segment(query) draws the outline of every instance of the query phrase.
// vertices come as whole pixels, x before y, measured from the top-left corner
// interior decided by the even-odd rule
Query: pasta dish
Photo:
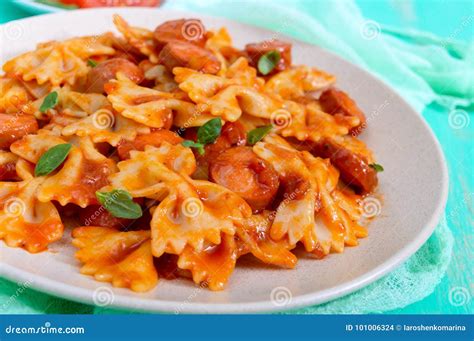
[[[4,64],[0,85],[0,237],[9,247],[20,247],[31,253],[44,251],[71,231],[81,273],[113,285],[139,292],[150,291],[162,279],[185,277],[212,290],[223,290],[240,257],[254,257],[267,265],[294,269],[299,254],[318,259],[344,251],[345,246],[356,246],[359,239],[367,236],[362,202],[377,188],[377,173],[384,169],[376,163],[372,151],[357,137],[366,127],[367,119],[352,98],[335,85],[336,76],[309,66],[292,64],[291,44],[277,39],[248,44],[242,49],[234,47],[226,28],[208,32],[199,19],[171,20],[158,25],[154,31],[132,26],[117,14],[112,20],[120,34],[109,33],[41,43],[33,50],[15,57]]]

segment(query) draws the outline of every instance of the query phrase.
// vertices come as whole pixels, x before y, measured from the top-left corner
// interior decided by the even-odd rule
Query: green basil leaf
[[[247,134],[247,141],[248,145],[253,145],[260,141],[264,137],[272,130],[273,126],[271,125],[267,125],[265,126],[259,127],[252,130]]]
[[[197,142],[204,145],[207,144],[213,143],[219,136],[221,132],[222,126],[221,119],[219,118],[214,118],[205,123],[203,126],[199,127],[198,131],[197,132]]]
[[[88,59],[87,64],[88,66],[92,67],[96,67],[98,63],[95,61],[91,59]]]
[[[266,53],[259,58],[258,65],[258,70],[262,75],[266,75],[270,73],[278,64],[281,58],[280,52],[276,50],[273,50]]]
[[[96,197],[99,202],[108,212],[114,216],[119,218],[132,219],[136,219],[141,217],[143,213],[140,205],[133,201],[132,195],[124,190],[116,189],[109,192],[96,192]]]
[[[371,163],[373,164],[369,164],[369,167],[373,168],[376,172],[383,172],[384,170],[383,166],[379,164],[375,163]]]
[[[46,96],[43,102],[40,107],[40,112],[44,113],[48,110],[54,108],[58,103],[58,93],[55,91],[53,91]]]
[[[36,165],[34,170],[35,176],[41,176],[48,175],[63,163],[70,151],[72,146],[69,142],[64,144],[59,144],[51,148],[44,153],[40,158]]]
[[[198,152],[200,155],[204,155],[205,151],[204,149],[204,145],[200,143],[192,141],[193,140],[186,140],[181,143],[181,144],[186,147],[196,148]]]

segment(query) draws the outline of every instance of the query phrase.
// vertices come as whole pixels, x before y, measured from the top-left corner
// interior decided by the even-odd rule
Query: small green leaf
[[[369,164],[369,167],[373,168],[376,172],[383,172],[384,170],[383,166],[379,164],[375,163],[371,163],[373,164]]]
[[[181,144],[186,147],[196,148],[198,152],[200,155],[204,155],[205,151],[204,149],[204,145],[200,143],[192,141],[193,140],[186,140],[181,143]]]
[[[253,145],[260,141],[264,137],[272,130],[273,126],[271,125],[267,125],[265,126],[259,127],[252,130],[247,134],[247,141],[248,145]]]
[[[266,53],[259,58],[258,65],[258,70],[262,75],[266,75],[270,73],[278,64],[281,58],[280,52],[276,50],[273,50]]]
[[[219,118],[215,118],[206,122],[203,126],[199,127],[198,131],[197,132],[197,142],[204,145],[207,144],[214,143],[215,141],[219,136],[221,132],[222,126],[221,119]]]
[[[141,217],[143,213],[140,205],[133,201],[132,195],[124,190],[116,189],[109,192],[96,192],[96,197],[100,204],[110,213],[114,216],[119,218],[132,219],[136,219]]]
[[[70,151],[72,145],[68,143],[63,144],[59,144],[51,148],[44,153],[40,158],[34,169],[35,176],[41,176],[48,175],[63,163]]]
[[[91,59],[88,59],[87,64],[87,65],[91,67],[95,67],[97,66],[97,62]]]
[[[58,103],[58,93],[55,91],[53,91],[46,96],[43,102],[40,107],[40,112],[44,113],[48,110],[54,108]]]

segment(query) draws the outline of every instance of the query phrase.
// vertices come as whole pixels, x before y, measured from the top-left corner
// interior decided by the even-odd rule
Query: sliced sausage
[[[351,129],[350,133],[354,136],[359,135],[365,126],[366,124],[366,119],[364,113],[360,110],[355,101],[350,98],[345,92],[335,88],[330,88],[321,94],[319,101],[323,110],[324,111],[332,115],[337,114],[342,114],[348,116],[354,116],[360,118],[360,123],[356,128]]]
[[[128,159],[130,156],[130,150],[136,150],[143,151],[147,145],[159,147],[165,141],[171,144],[175,145],[180,143],[184,140],[174,132],[164,129],[160,129],[147,134],[139,135],[132,141],[123,140],[118,144],[117,149],[118,155],[121,160]]]
[[[185,67],[210,74],[216,74],[220,69],[220,62],[210,51],[187,42],[173,41],[165,45],[161,51],[158,58],[160,63],[164,65],[170,72],[175,67]]]
[[[290,67],[292,62],[291,53],[291,49],[292,45],[289,43],[277,40],[272,40],[270,41],[265,41],[258,43],[247,44],[245,47],[245,50],[252,66],[257,67],[260,57],[266,53],[271,51],[276,50],[280,53],[281,57],[279,62],[274,69],[272,73],[282,71]]]
[[[38,130],[38,124],[34,116],[28,115],[20,115],[0,114],[0,149],[5,149],[9,148],[12,143],[26,135],[34,133]]]
[[[191,43],[204,48],[206,41],[206,31],[201,21],[197,19],[179,19],[177,20],[167,21],[155,28],[154,35],[155,43],[158,48],[161,49],[169,42],[177,40]]]
[[[112,79],[115,79],[117,71],[125,74],[129,79],[138,84],[144,79],[144,74],[140,68],[132,62],[124,58],[113,58],[101,63],[100,63],[89,71],[86,84],[86,92],[91,93],[104,93],[104,84],[105,84]]]
[[[211,161],[209,168],[210,179],[216,183],[221,185],[229,189],[239,195],[248,202],[254,211],[262,210],[272,202],[277,192],[279,185],[279,179],[278,174],[270,164],[256,155],[250,147],[233,147],[222,152],[216,159]]]
[[[327,138],[313,144],[311,151],[314,155],[324,158],[329,158],[331,162],[340,172],[340,177],[345,183],[359,191],[366,193],[373,191],[378,183],[377,172],[373,168],[369,166],[369,163],[365,157],[359,154],[357,154],[329,139]]]
[[[244,126],[239,122],[226,122],[222,128],[221,133],[214,143],[205,146],[205,155],[200,155],[195,152],[196,159],[199,167],[203,168],[207,172],[208,163],[215,158],[222,152],[234,146],[244,146],[246,143],[246,131]],[[187,129],[185,133],[185,139],[197,141],[197,129]]]
[[[17,176],[16,169],[16,162],[8,162],[0,165],[0,181],[4,181],[19,180],[19,177]]]

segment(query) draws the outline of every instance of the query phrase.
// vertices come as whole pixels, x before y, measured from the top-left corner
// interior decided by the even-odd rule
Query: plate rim
[[[433,147],[433,154],[440,160],[442,183],[436,207],[429,220],[418,235],[397,252],[375,268],[352,280],[330,288],[313,293],[304,294],[293,297],[291,301],[283,307],[278,307],[270,300],[241,303],[210,303],[188,302],[184,305],[180,305],[179,313],[251,313],[284,311],[324,303],[347,295],[372,283],[392,271],[404,262],[418,250],[429,238],[442,218],[447,203],[449,184],[449,179],[447,163],[440,144],[433,131],[424,118],[393,88],[377,75],[356,64],[341,57],[333,52],[316,45],[310,44],[293,37],[281,34],[281,36],[294,41],[306,47],[320,49],[333,57],[351,65],[356,68],[378,85],[408,106],[416,118],[427,131]],[[95,305],[93,301],[93,290],[62,283],[14,267],[3,262],[0,271],[0,276],[15,282],[23,282],[32,281],[30,288],[58,297],[72,300],[81,303]],[[152,312],[176,312],[177,302],[160,299],[155,299],[123,296],[119,294],[114,294],[114,301],[107,308],[133,309],[133,311]],[[46,16],[71,16],[100,12],[118,13],[154,11],[158,9],[144,8],[102,8],[100,9],[81,9],[79,14],[75,11],[62,11],[10,21],[0,25],[0,29],[11,23],[26,21],[33,21]],[[167,9],[160,8],[159,10],[174,14],[187,16],[192,15],[203,18],[217,18],[255,29],[275,33],[268,29],[226,18],[190,11]]]

